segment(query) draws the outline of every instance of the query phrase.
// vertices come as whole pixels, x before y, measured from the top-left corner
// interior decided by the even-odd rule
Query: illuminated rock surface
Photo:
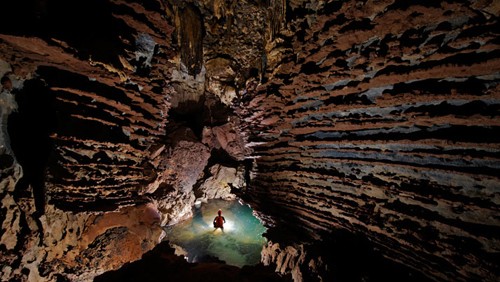
[[[188,282],[197,281],[237,281],[242,282],[265,281],[269,282],[290,281],[290,277],[281,277],[276,274],[271,267],[266,267],[261,265],[253,266],[247,266],[240,268],[224,264],[220,262],[200,263],[188,263],[182,258],[174,254],[174,250],[168,244],[168,242],[162,242],[151,251],[145,254],[141,260],[127,264],[118,270],[108,272],[100,276],[97,276],[94,281],[99,282],[130,281],[143,281],[147,282],[162,281],[184,281]]]
[[[188,262],[201,262],[215,258],[228,264],[240,267],[247,265],[253,265],[258,264],[261,260],[261,251],[266,241],[262,235],[266,230],[259,221],[259,220],[252,215],[252,211],[248,206],[240,204],[236,201],[212,200],[195,209],[193,218],[177,225],[173,226],[168,230],[165,238],[171,243],[181,248],[187,258]],[[224,225],[224,231],[219,228],[215,229],[212,223],[220,208],[222,212],[222,215],[226,221]]]
[[[500,138],[500,91],[499,4],[495,1],[238,1],[91,0],[87,1],[36,0],[3,2],[0,19],[0,280],[27,281],[90,281],[97,275],[139,259],[165,237],[161,225],[178,223],[193,216],[192,205],[214,198],[230,199],[240,197],[250,204],[268,229],[261,261],[296,280],[351,281],[381,280],[498,281],[500,276]]]

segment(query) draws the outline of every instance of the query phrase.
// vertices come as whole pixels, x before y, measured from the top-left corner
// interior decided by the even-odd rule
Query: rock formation
[[[498,149],[499,72],[500,68],[498,23],[499,7],[494,1],[446,2],[356,1],[286,1],[286,18],[282,21],[280,30],[266,46],[267,54],[276,54],[266,70],[267,82],[259,86],[243,104],[242,113],[253,144],[255,163],[252,182],[245,194],[259,211],[274,217],[278,226],[301,230],[309,238],[322,239],[334,229],[342,228],[367,237],[386,257],[419,271],[435,280],[497,280],[500,272],[497,260],[499,251],[499,196],[500,189]]]
[[[174,255],[174,249],[169,246],[167,242],[162,242],[150,252],[144,254],[142,260],[126,264],[118,270],[109,272],[96,277],[95,282],[130,281],[137,281],[152,282],[161,280],[193,282],[210,281],[236,281],[241,282],[264,281],[268,282],[289,281],[289,275],[282,277],[273,272],[272,268],[260,265],[254,266],[245,266],[242,268],[228,265],[216,260],[206,263],[188,263],[181,257]]]
[[[362,274],[351,273],[353,280],[382,279],[384,270],[401,271],[392,277],[445,281],[498,280],[500,272],[498,261],[500,235],[499,86],[500,75],[499,6],[496,1],[378,1],[246,0],[242,1],[104,0],[79,1],[28,0],[3,2],[0,20],[0,224],[0,277],[4,280],[37,281],[84,281],[138,259],[163,239],[162,225],[173,224],[190,216],[193,203],[218,198],[243,197],[269,229],[266,235],[271,242],[262,251],[262,263],[275,266],[277,272],[291,275],[295,281],[350,280],[343,266],[361,262]],[[333,245],[347,259],[343,260],[326,250]],[[367,258],[358,262],[348,251]]]

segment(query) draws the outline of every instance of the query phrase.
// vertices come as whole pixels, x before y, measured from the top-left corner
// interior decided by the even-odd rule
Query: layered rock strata
[[[248,52],[239,54],[238,49],[228,49],[234,56],[257,58],[261,55],[253,50],[253,40],[242,36],[234,37],[241,25],[253,24],[253,21],[233,23],[243,15],[242,10],[248,3],[236,5],[240,12],[235,16],[225,3],[193,3],[181,1],[78,1],[70,3],[53,0],[49,1],[22,1],[5,3],[1,10],[11,14],[0,19],[1,135],[1,239],[1,279],[36,280],[91,280],[95,275],[137,259],[161,240],[164,235],[159,225],[172,224],[190,216],[195,201],[205,201],[212,198],[234,198],[231,189],[245,186],[241,163],[247,151],[238,133],[238,121],[230,118],[230,105],[235,97],[236,81],[242,77],[237,60],[217,60],[218,55],[227,58],[223,49],[204,51],[206,37],[207,20],[202,13],[217,9],[217,25],[226,25],[232,33],[226,37],[252,45]],[[213,75],[211,91],[205,91],[207,71]],[[221,23],[231,16],[230,24]]]
[[[286,1],[286,12],[280,30],[266,47],[275,67],[266,69],[268,80],[244,101],[242,113],[251,136],[255,159],[252,182],[246,194],[262,213],[275,216],[275,225],[302,231],[302,238],[324,239],[331,230],[341,228],[367,237],[386,257],[419,271],[436,280],[468,281],[472,280],[495,281],[500,275],[498,261],[499,247],[500,169],[498,132],[500,63],[498,5],[493,1],[444,2],[352,1]]]
[[[174,29],[161,16],[161,3],[152,1],[147,6],[118,2],[99,2],[92,8],[84,2],[73,3],[82,11],[93,15],[92,20],[80,16],[70,17],[67,4],[51,2],[41,7],[27,6],[29,13],[21,14],[23,10],[16,3],[6,4],[6,9],[23,21],[17,25],[4,23],[13,19],[3,17],[0,37],[2,70],[2,81],[10,81],[10,85],[2,83],[2,98],[13,96],[10,104],[2,105],[2,134],[10,138],[2,138],[2,158],[7,158],[10,165],[2,166],[1,261],[1,280],[37,281],[74,280],[91,280],[95,275],[120,266],[126,262],[138,259],[162,240],[163,232],[159,225],[163,216],[158,210],[158,204],[146,197],[145,186],[157,178],[154,162],[165,132],[166,117],[169,107],[167,96],[173,89],[163,86],[170,76],[169,66],[175,66],[169,60],[176,54],[167,41]],[[15,107],[15,111],[6,117],[9,107]],[[84,28],[80,28],[82,22],[89,24]]]
[[[279,273],[292,273],[295,280],[350,279],[337,270],[341,264],[325,250],[337,229],[367,238],[378,254],[425,274],[433,280],[499,280],[499,146],[498,133],[499,87],[498,4],[494,1],[433,2],[369,1],[221,1],[170,1],[148,0],[71,1],[47,0],[43,1],[9,1],[1,6],[9,15],[0,18],[0,124],[1,278],[7,280],[91,280],[96,275],[138,258],[163,237],[159,225],[172,224],[190,215],[193,203],[213,198],[232,198],[236,190],[271,229],[267,235],[272,241],[263,251],[263,263],[276,265]]]

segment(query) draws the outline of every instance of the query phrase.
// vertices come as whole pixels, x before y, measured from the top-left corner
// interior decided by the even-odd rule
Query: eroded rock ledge
[[[122,268],[96,277],[95,281],[109,282],[114,281],[146,281],[150,282],[162,280],[196,282],[209,281],[238,281],[242,282],[263,281],[291,281],[289,276],[280,276],[274,272],[271,267],[265,267],[261,265],[253,266],[246,266],[240,269],[238,267],[227,265],[215,259],[214,262],[194,263],[187,263],[182,257],[174,255],[174,249],[169,246],[167,242],[162,242],[151,251],[145,254],[142,260],[124,265]]]
[[[247,153],[242,139],[238,133],[238,121],[229,117],[231,97],[222,102],[220,97],[205,91],[205,73],[220,66],[205,67],[202,39],[205,33],[199,5],[172,1],[77,1],[72,3],[48,1],[6,3],[2,10],[11,14],[0,19],[1,137],[1,210],[0,255],[2,280],[14,279],[40,281],[73,280],[89,281],[99,274],[135,260],[159,243],[164,235],[161,225],[172,224],[190,216],[194,200],[235,197],[230,191],[245,185],[241,163]],[[233,85],[234,77],[222,80],[224,84]],[[188,29],[195,23],[199,25],[198,31]]]
[[[326,238],[317,234],[341,228],[365,236],[387,257],[424,273],[430,278],[443,281],[498,280],[500,269],[498,264],[500,224],[498,215],[500,200],[498,119],[500,67],[498,5],[490,1],[443,2],[355,1],[287,1],[285,18],[267,53],[279,55],[270,60],[275,63],[267,69],[268,81],[258,87],[244,103],[242,112],[253,146],[255,159],[252,182],[245,194],[263,214],[274,215],[275,225],[303,231],[304,236],[318,240]]]

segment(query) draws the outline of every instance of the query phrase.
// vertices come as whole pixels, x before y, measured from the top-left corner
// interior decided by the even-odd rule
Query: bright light
[[[226,219],[226,223],[223,224],[224,230],[224,232],[230,231],[234,231],[237,227],[234,222],[234,221]],[[212,222],[209,223],[211,224],[207,224],[207,228],[208,230],[221,231],[220,227],[215,230],[215,229]]]
[[[267,242],[262,236],[265,229],[257,218],[254,217],[251,208],[236,201],[215,200],[211,200],[206,203],[201,203],[199,207],[195,208],[193,218],[180,223],[171,228],[165,238],[173,244],[181,246],[187,252],[188,262],[195,262],[203,261],[207,257],[216,257],[224,261],[230,265],[241,267],[245,265],[252,265],[260,262],[262,246]],[[223,225],[223,231],[219,228],[214,228],[213,221],[217,215],[219,208],[226,221]]]
[[[229,231],[234,230],[235,226],[233,222],[233,221],[226,220],[226,223],[224,223],[224,231]]]

